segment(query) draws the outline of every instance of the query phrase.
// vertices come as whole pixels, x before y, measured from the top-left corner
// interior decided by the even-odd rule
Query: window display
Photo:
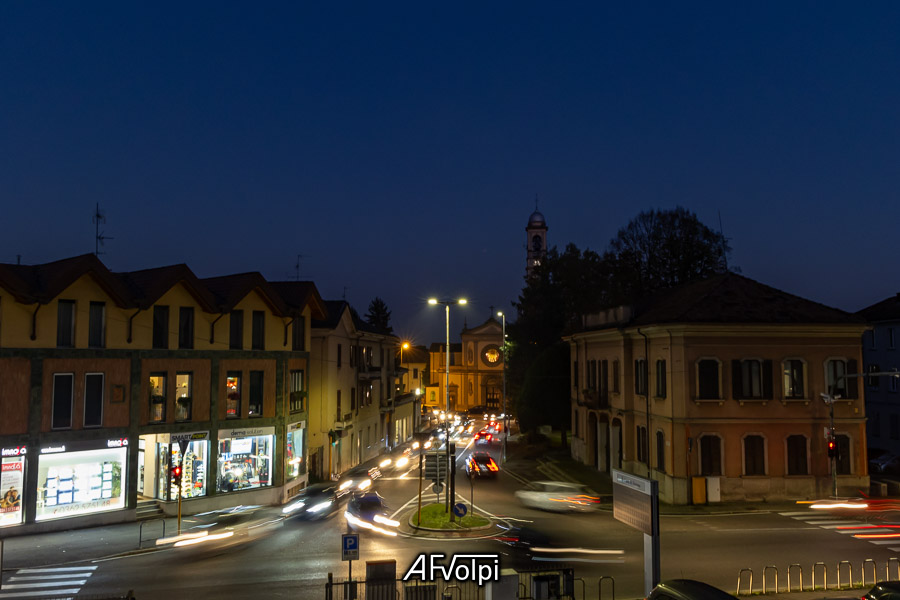
[[[305,449],[305,420],[304,422],[289,424],[286,439],[285,457],[286,475],[286,479],[290,480],[295,478],[306,472]]]
[[[126,447],[118,447],[67,453],[64,446],[43,448],[38,467],[38,494],[36,510],[36,520],[40,521],[96,512],[121,509],[125,506],[123,481],[126,461]]]
[[[274,427],[264,427],[239,430],[223,430],[219,432],[219,451],[217,465],[217,491],[226,492],[263,487],[272,485],[272,474],[274,442]]]
[[[15,525],[21,524],[23,519],[23,500],[25,459],[25,455],[21,456],[3,457],[0,461],[0,526]]]
[[[206,495],[206,466],[209,442],[205,440],[201,441],[193,441],[188,443],[182,464],[181,490],[182,498],[187,499]],[[170,465],[174,466],[179,464],[182,460],[179,443],[170,443]],[[170,489],[168,499],[173,500],[177,499],[178,490],[174,480],[170,479],[169,485]]]

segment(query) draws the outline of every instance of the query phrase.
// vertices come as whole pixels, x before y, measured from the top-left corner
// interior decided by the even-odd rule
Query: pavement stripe
[[[87,582],[86,578],[81,580],[45,582],[44,583],[38,582],[26,583],[8,584],[10,583],[4,584],[3,589],[44,588],[62,586],[83,585]],[[896,543],[894,540],[890,543]],[[46,591],[42,593],[50,593]]]
[[[873,544],[880,545],[896,544],[897,543],[897,539],[890,539],[888,540],[866,540],[864,541],[868,541]]]
[[[827,529],[848,528],[852,528],[852,526],[857,525],[859,526],[859,529],[864,529],[868,528],[865,524],[857,521],[852,521],[850,522],[834,522],[833,524],[825,525],[821,525],[821,528]]]
[[[806,524],[815,525],[819,525],[832,524],[837,526],[842,525],[853,525],[860,524],[860,522],[855,520],[838,520],[831,519],[827,520],[822,520],[812,521],[808,520],[804,521]]]
[[[80,590],[80,588],[67,588],[69,589],[53,590],[48,590],[25,592],[13,592],[8,594],[4,592],[0,592],[0,600],[26,597],[41,596],[46,596],[51,592],[59,597],[59,595],[64,595],[77,594]]]
[[[22,569],[18,570],[17,573],[40,573],[63,572],[67,572],[88,570],[92,571],[97,569],[97,566],[81,566],[79,567],[64,567],[44,568]]]
[[[784,516],[790,516],[790,517],[803,515],[810,516],[812,516],[811,515],[810,511],[804,511],[800,512],[784,512],[778,513],[779,515]]]
[[[10,577],[10,581],[15,580],[40,580],[63,579],[70,579],[74,577],[88,576],[90,574],[74,573],[47,575],[27,575],[23,576],[19,575],[22,571],[19,571],[15,576]]]
[[[900,547],[892,547],[888,549],[896,552],[900,552]]]

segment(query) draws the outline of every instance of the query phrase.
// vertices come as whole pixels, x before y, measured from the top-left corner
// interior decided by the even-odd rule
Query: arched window
[[[542,249],[542,239],[540,235],[534,235],[532,239],[532,250],[535,252],[540,252]]]

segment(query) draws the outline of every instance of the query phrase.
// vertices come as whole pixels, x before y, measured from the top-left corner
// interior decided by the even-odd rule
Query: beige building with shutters
[[[829,410],[819,395],[831,390],[842,397],[834,407],[839,495],[853,495],[868,488],[865,408],[858,379],[842,377],[859,372],[862,363],[860,338],[867,326],[860,317],[782,292],[732,272],[664,292],[641,303],[584,316],[582,329],[566,337],[572,351],[572,456],[606,473],[615,468],[658,480],[661,498],[668,503],[745,500],[809,499],[831,495],[832,480],[825,436],[830,423]]]

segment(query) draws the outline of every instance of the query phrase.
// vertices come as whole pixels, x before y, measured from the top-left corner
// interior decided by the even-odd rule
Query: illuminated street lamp
[[[450,413],[449,377],[450,353],[449,321],[450,313],[450,304],[466,305],[467,301],[464,297],[455,301],[451,300],[439,300],[435,298],[430,298],[427,304],[434,305],[441,304],[445,306],[446,341],[445,368],[445,412]],[[445,426],[445,440],[447,457],[448,475],[455,472],[455,469],[451,468],[450,461],[450,434],[448,422],[444,420]],[[447,512],[450,512],[450,519],[452,523],[455,519],[453,514],[450,510],[450,487],[448,484],[447,497]]]
[[[504,434],[502,440],[502,449],[501,462],[505,464],[507,457],[507,440],[509,433],[509,419],[507,413],[506,386],[507,352],[507,346],[505,328],[505,315],[502,311],[498,311],[497,315],[501,317],[502,321],[502,343],[503,361],[502,384],[502,396],[504,427]]]

